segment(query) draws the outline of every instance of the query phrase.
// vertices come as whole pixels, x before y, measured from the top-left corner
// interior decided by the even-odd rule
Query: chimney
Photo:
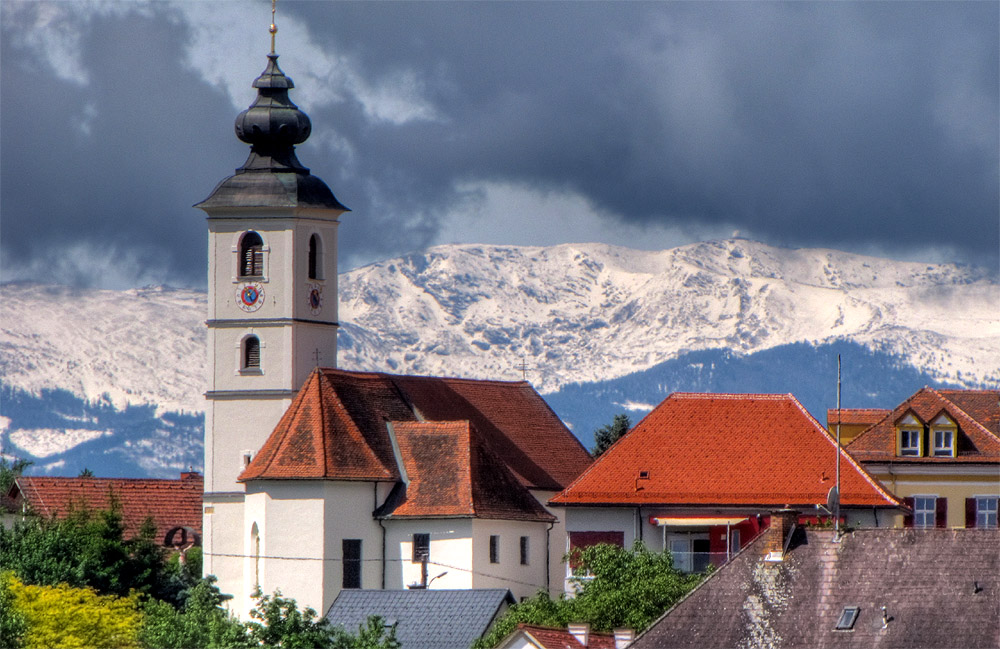
[[[200,477],[200,473],[192,470],[193,471],[180,472],[180,480],[185,480],[196,479]]]
[[[764,548],[765,561],[778,562],[783,561],[785,548],[799,516],[799,511],[786,508],[770,512],[770,523]]]
[[[632,643],[635,638],[635,633],[633,629],[621,628],[613,630],[614,638],[614,643],[615,649],[625,649]]]
[[[588,647],[590,628],[590,623],[569,623],[567,631],[584,647]]]

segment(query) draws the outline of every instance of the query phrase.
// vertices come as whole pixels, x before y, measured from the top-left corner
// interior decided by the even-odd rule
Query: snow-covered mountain
[[[901,262],[818,249],[788,250],[737,239],[694,244],[656,253],[596,244],[531,247],[464,245],[443,246],[343,273],[340,278],[341,324],[339,365],[344,368],[514,379],[526,376],[542,393],[554,393],[569,384],[607,382],[665,365],[706,349],[740,358],[799,344],[818,346],[845,342],[920,370],[931,380],[966,386],[1000,386],[1000,285],[981,271],[960,266]],[[128,462],[136,474],[167,475],[200,463],[199,430],[205,380],[205,294],[196,291],[162,288],[109,291],[15,283],[0,286],[0,427],[3,450],[29,456],[47,470],[72,472],[74,466],[112,467]]]
[[[346,367],[385,368],[400,372],[520,378],[522,360],[528,377],[544,394],[569,383],[607,380],[650,368],[687,351],[722,348],[746,355],[790,343],[852,340],[868,348],[902,357],[941,381],[996,385],[1000,380],[1000,286],[979,270],[950,265],[899,262],[821,249],[785,250],[743,239],[692,244],[656,253],[595,244],[536,247],[450,245],[360,268],[343,275],[341,287],[341,364]]]

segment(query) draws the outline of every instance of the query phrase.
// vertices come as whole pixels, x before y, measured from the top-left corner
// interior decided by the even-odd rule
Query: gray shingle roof
[[[980,529],[864,529],[849,533],[835,543],[833,531],[799,531],[783,563],[767,566],[761,561],[766,533],[700,585],[638,638],[630,649],[697,647],[746,647],[793,648],[878,647],[882,649],[924,649],[1000,647],[1000,531]],[[851,631],[834,630],[840,616],[847,605],[861,608]],[[890,620],[883,625],[882,606]]]
[[[348,632],[357,633],[359,627],[372,615],[380,615],[387,623],[398,622],[396,636],[403,649],[468,649],[474,641],[485,633],[504,606],[516,602],[507,589],[474,589],[470,590],[343,590],[326,613],[326,618],[335,626],[343,625]]]

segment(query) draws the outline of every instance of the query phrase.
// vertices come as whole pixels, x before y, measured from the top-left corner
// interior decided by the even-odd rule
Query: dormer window
[[[262,277],[264,264],[263,241],[259,234],[250,230],[242,238],[240,245],[240,277]]]
[[[954,457],[954,431],[947,429],[936,429],[934,432],[934,449],[933,454],[937,457]]]
[[[923,445],[924,431],[924,422],[916,417],[911,411],[896,423],[898,443],[898,455],[904,457],[919,457],[924,455]]]
[[[920,445],[921,437],[921,432],[919,429],[907,428],[901,428],[900,435],[899,456],[921,456],[921,451]]]
[[[933,456],[938,457],[955,457],[956,451],[957,425],[946,413],[942,412],[938,417],[931,422],[931,434],[933,441]]]

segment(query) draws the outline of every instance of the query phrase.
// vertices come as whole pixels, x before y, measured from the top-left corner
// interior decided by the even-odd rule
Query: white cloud
[[[21,449],[38,458],[44,458],[64,452],[84,442],[106,436],[112,435],[112,431],[108,430],[36,428],[38,429],[19,429],[12,432],[9,437],[10,441]]]
[[[684,226],[640,225],[624,222],[618,215],[597,209],[583,196],[575,192],[548,190],[522,184],[482,181],[464,183],[455,188],[466,197],[443,217],[436,244],[453,243],[472,243],[546,246],[570,242],[599,242],[646,250],[662,250],[702,240],[727,238],[733,226],[722,224],[713,230]]]

